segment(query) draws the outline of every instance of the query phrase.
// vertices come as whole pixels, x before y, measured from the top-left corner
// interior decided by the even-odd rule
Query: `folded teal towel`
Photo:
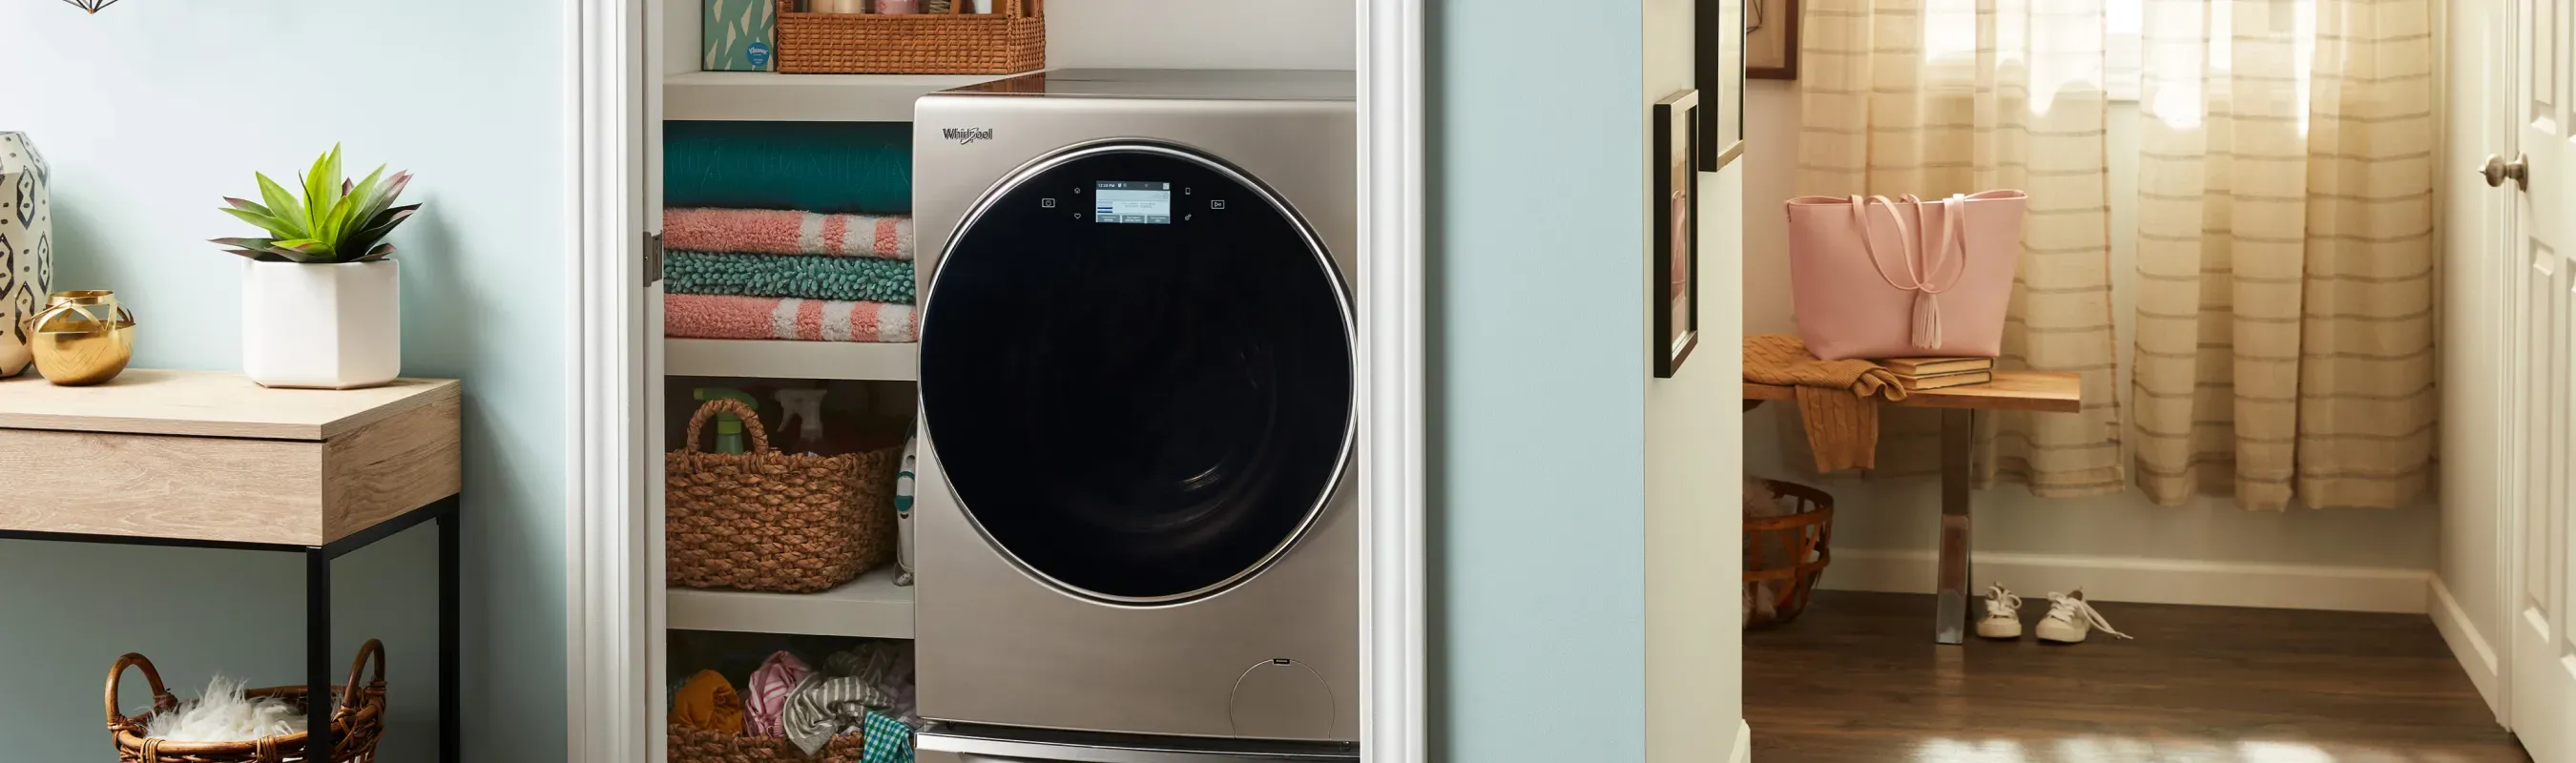
[[[779,209],[828,213],[898,214],[911,212],[911,127],[906,123],[743,122],[672,121],[665,123],[665,205],[672,208],[693,207]]]
[[[914,301],[914,263],[882,258],[671,251],[667,255],[664,269],[666,293],[766,297],[784,297],[841,301],[910,304]]]

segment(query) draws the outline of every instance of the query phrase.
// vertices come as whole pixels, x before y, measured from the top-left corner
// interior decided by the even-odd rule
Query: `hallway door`
[[[2576,25],[2576,0],[2519,0],[2511,103],[2523,165],[2498,159],[2485,168],[2489,184],[2516,189],[2512,260],[2526,265],[2506,292],[2509,439],[2505,515],[2511,560],[2506,571],[2510,657],[2506,664],[2510,725],[2538,763],[2576,763],[2576,660],[2576,569],[2568,561],[2576,543],[2576,476],[2570,468],[2576,457],[2576,292],[2576,164],[2576,83],[2570,73],[2570,27]]]

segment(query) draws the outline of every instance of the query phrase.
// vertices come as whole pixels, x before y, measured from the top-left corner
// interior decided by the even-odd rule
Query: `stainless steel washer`
[[[1359,596],[1354,446],[1357,136],[1351,72],[1066,70],[933,94],[916,105],[914,190],[922,285],[922,459],[918,467],[916,630],[924,761],[1232,761],[1351,760],[1358,754]]]

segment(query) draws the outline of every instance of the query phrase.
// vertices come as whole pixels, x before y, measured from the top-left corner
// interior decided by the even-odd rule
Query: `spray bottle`
[[[742,419],[729,413],[718,413],[716,417],[716,453],[737,455],[746,453]],[[702,403],[718,399],[730,399],[740,402],[747,408],[757,411],[757,399],[749,394],[736,389],[715,387],[703,387],[693,389],[693,397]]]
[[[773,394],[784,412],[778,428],[778,437],[785,438],[790,423],[797,424],[796,437],[786,440],[789,444],[787,451],[809,455],[822,455],[825,448],[825,428],[820,414],[823,400],[829,390],[824,388],[780,389]]]
[[[898,522],[898,537],[897,560],[899,573],[894,583],[899,586],[911,586],[915,578],[915,537],[914,520],[916,454],[917,436],[907,439],[902,453],[894,500]]]

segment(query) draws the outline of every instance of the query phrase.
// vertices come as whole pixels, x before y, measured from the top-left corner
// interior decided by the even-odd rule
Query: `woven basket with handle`
[[[789,454],[773,450],[756,411],[736,400],[718,399],[704,403],[690,420],[687,445],[666,455],[666,569],[669,585],[697,588],[728,587],[755,591],[809,593],[830,589],[892,559],[896,534],[892,495],[901,446],[862,453],[827,456]],[[721,412],[741,419],[750,445],[746,454],[712,454],[698,449],[709,420]]]
[[[106,682],[106,720],[121,763],[280,763],[289,759],[307,760],[308,732],[245,741],[184,743],[145,737],[150,721],[156,714],[175,711],[180,703],[167,690],[154,665],[141,654],[128,653],[116,661]],[[339,693],[340,704],[331,714],[334,744],[327,760],[333,763],[370,763],[383,736],[386,705],[385,658],[381,642],[369,639],[360,649],[344,688]],[[130,718],[121,714],[118,699],[121,676],[128,667],[140,667],[152,691],[152,709]],[[308,705],[307,686],[286,686],[244,690],[245,697],[254,700],[269,697],[283,698],[301,714]],[[372,664],[374,679],[362,685],[363,671]]]
[[[1784,624],[1795,620],[1810,602],[1821,574],[1831,561],[1830,542],[1834,504],[1831,496],[1816,488],[1775,480],[1759,480],[1775,500],[1796,502],[1796,512],[1785,516],[1743,519],[1743,579],[1748,598],[1768,598],[1771,604],[1767,613],[1758,608],[1747,612],[1744,626],[1749,629]]]
[[[784,73],[903,74],[1017,74],[1045,68],[1046,32],[1043,0],[994,0],[995,13],[967,14],[968,1],[957,0],[945,14],[862,14],[795,12],[793,0],[778,0],[777,43],[777,71]]]

